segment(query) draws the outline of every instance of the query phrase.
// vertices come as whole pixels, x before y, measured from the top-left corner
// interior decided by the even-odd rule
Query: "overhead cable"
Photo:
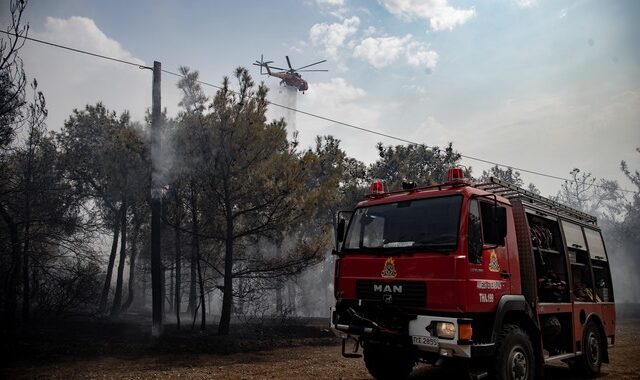
[[[397,136],[358,126],[338,120],[288,106],[267,100],[268,104],[304,115],[305,115],[339,125],[409,144],[429,147],[428,145]],[[46,41],[30,37],[18,35],[5,31],[0,30],[0,33],[51,46],[82,54],[104,59],[124,64],[135,66],[141,69],[153,69],[152,67],[129,61],[107,56]],[[468,159],[535,175],[568,182],[577,182],[575,180],[514,166],[472,156],[460,154],[461,157]],[[196,80],[197,83],[217,89],[224,89],[221,86],[200,80]],[[184,78],[184,75],[163,69],[162,72],[177,77]],[[620,191],[630,193],[635,193],[634,191],[623,189],[617,189]],[[606,187],[593,183],[588,186],[601,187]],[[227,88],[226,90],[237,95],[239,93]]]

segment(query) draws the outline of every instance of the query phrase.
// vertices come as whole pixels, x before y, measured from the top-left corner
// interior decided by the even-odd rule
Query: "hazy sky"
[[[574,166],[600,177],[619,179],[622,187],[633,188],[619,172],[620,159],[627,160],[632,168],[640,168],[640,154],[634,151],[640,144],[640,1],[600,1],[488,0],[480,2],[436,0],[394,0],[364,1],[340,0],[268,1],[145,1],[30,0],[26,16],[33,37],[149,65],[158,59],[165,69],[176,71],[181,64],[200,71],[202,80],[217,84],[237,66],[249,66],[256,79],[265,80],[272,89],[270,99],[283,101],[277,78],[259,77],[259,68],[249,65],[262,54],[282,67],[288,54],[296,67],[327,58],[326,73],[307,73],[310,90],[297,96],[297,108],[363,127],[432,145],[443,145],[450,141],[463,154],[565,177]],[[151,72],[28,42],[22,51],[28,76],[36,77],[48,100],[50,128],[58,130],[73,109],[101,100],[114,111],[130,110],[135,120],[141,120],[151,101]],[[331,134],[342,140],[344,149],[352,156],[369,163],[376,159],[375,143],[397,144],[397,142],[298,114],[296,124],[303,147],[311,145],[317,134]],[[179,98],[173,77],[163,76],[163,106],[175,115]],[[523,173],[524,180],[535,182],[545,194],[556,194],[561,182]],[[1,0],[0,18],[5,26],[9,0]],[[478,176],[486,164],[465,160]],[[286,115],[274,108],[271,117]],[[209,96],[216,90],[205,88]]]

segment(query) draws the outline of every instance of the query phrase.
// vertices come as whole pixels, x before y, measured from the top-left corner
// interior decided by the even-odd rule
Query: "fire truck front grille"
[[[414,307],[421,307],[425,306],[426,296],[426,284],[423,282],[387,282],[371,280],[358,280],[356,283],[356,297],[364,301],[376,302],[384,304]]]

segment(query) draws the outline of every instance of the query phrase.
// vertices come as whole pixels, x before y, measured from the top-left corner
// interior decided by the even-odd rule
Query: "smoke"
[[[335,258],[327,253],[325,259],[320,263],[304,272],[296,280],[296,284],[299,289],[299,295],[296,299],[298,303],[298,315],[306,317],[325,317],[329,316],[329,309],[335,302],[333,294],[333,279]]]
[[[274,110],[274,117],[278,118],[282,118],[286,121],[288,138],[291,140],[298,132],[296,122],[296,113],[294,110],[297,106],[297,101],[298,91],[296,88],[288,86],[280,86],[275,90],[271,91],[276,95],[272,96],[274,102],[282,105],[288,108],[278,108]]]
[[[172,122],[168,121],[163,121],[157,133],[157,145],[151,147],[152,177],[152,185],[151,194],[153,198],[161,196],[161,188],[172,182],[172,177],[176,171],[174,167],[176,159],[175,145],[174,142],[176,129]],[[153,142],[154,132],[150,131],[150,138]]]
[[[614,288],[615,302],[619,304],[622,303],[640,303],[640,277],[637,275],[640,270],[640,258],[637,253],[637,238],[616,230],[621,226],[609,225],[605,224],[602,231],[608,253],[609,261]]]

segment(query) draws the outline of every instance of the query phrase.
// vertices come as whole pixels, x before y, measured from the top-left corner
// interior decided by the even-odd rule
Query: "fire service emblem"
[[[381,275],[384,278],[393,278],[397,277],[397,273],[395,267],[394,261],[392,257],[388,257],[386,261],[382,270]]]
[[[500,271],[500,267],[495,249],[490,251],[489,270],[492,272],[498,272]]]

